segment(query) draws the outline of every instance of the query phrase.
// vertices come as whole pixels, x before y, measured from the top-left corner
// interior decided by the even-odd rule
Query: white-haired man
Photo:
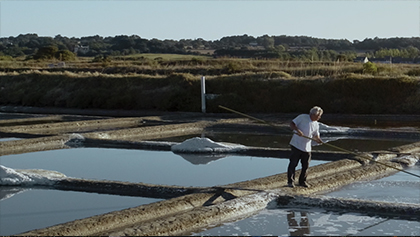
[[[311,145],[312,139],[314,140],[319,143],[323,143],[320,137],[318,120],[322,117],[323,111],[320,107],[315,106],[311,109],[309,114],[302,114],[293,119],[290,124],[290,128],[294,131],[290,144],[292,152],[289,163],[288,168],[288,187],[294,187],[295,177],[295,169],[300,160],[302,167],[301,172],[299,178],[299,185],[305,187],[309,187],[309,185],[306,181],[307,175],[307,171],[311,157]],[[306,137],[312,138],[310,140]]]

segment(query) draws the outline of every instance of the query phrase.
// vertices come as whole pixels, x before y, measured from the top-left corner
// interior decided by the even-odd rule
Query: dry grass
[[[206,75],[206,93],[211,94],[218,94],[221,96],[207,102],[209,112],[224,112],[217,108],[219,104],[238,109],[244,112],[297,112],[306,111],[316,103],[331,113],[419,113],[420,90],[419,79],[420,72],[415,65],[378,65],[378,71],[375,75],[363,73],[363,66],[359,63],[311,62],[217,58],[171,55],[130,55],[132,56],[112,58],[108,63],[91,63],[92,58],[80,58],[76,61],[66,63],[65,67],[48,67],[49,62],[23,61],[0,61],[0,89],[0,105],[48,106],[78,108],[127,109],[161,110],[170,111],[200,111],[200,77]]]

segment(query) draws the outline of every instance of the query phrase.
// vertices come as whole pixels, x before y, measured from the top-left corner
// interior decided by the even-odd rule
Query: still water
[[[5,138],[1,137],[0,138],[0,142],[7,141],[20,140],[20,138],[8,137]]]
[[[255,235],[298,236],[306,235],[319,236],[341,236],[345,235],[366,236],[387,236],[391,235],[404,236],[420,236],[420,222],[418,220],[406,220],[395,217],[388,217],[343,211],[339,212],[315,208],[294,208],[272,207],[264,210],[250,217],[241,220],[228,223],[193,234],[202,236],[233,235]],[[353,183],[333,192],[326,194],[326,196],[349,198],[356,198],[365,200],[382,201],[397,203],[409,203],[420,204],[420,179],[402,172],[399,172],[395,174],[381,179],[369,181]],[[407,171],[420,175],[420,164],[407,169]]]
[[[353,198],[376,201],[383,201],[395,203],[409,203],[420,204],[420,179],[416,177],[403,172],[399,172],[395,174],[381,179],[363,182],[356,182],[325,195],[327,196],[349,198]],[[420,175],[420,164],[404,169],[407,171],[415,174]]]
[[[58,171],[70,177],[100,180],[110,180],[170,185],[195,186],[209,186],[220,185],[243,181],[285,172],[288,163],[287,159],[253,157],[246,156],[208,157],[190,155],[185,157],[169,152],[137,150],[94,148],[78,148],[74,149],[55,150],[4,156],[0,156],[0,164],[13,169],[41,169]],[[159,201],[160,199],[99,194],[79,192],[10,187],[0,187],[0,235],[12,235],[35,229],[42,228],[78,219]],[[313,161],[312,166],[326,162],[324,161]]]
[[[288,159],[241,156],[234,155],[225,157],[181,156],[171,152],[96,148],[74,148],[4,156],[0,156],[0,164],[15,169],[41,169],[58,171],[70,177],[100,180],[111,180],[157,184],[191,186],[212,186],[233,183],[286,172]],[[300,235],[304,234],[313,235],[412,235],[420,235],[420,222],[392,219],[355,213],[341,213],[318,209],[300,209],[268,208],[248,218],[222,225],[196,234],[201,235]],[[159,201],[158,199],[66,191],[39,189],[18,189],[10,190],[10,187],[1,187],[0,193],[6,194],[0,202],[0,235],[12,235],[90,216]],[[404,173],[398,174],[376,181],[352,184],[328,195],[335,196],[369,198],[372,193],[379,197],[397,193],[401,193],[387,201],[398,200],[406,203],[408,200],[399,200],[404,196],[415,196],[410,199],[416,199],[418,189],[412,189],[419,181],[413,180]],[[313,160],[311,167],[326,162]],[[385,182],[386,188],[379,186],[374,182]],[[366,193],[366,185],[376,188]],[[402,194],[402,190],[406,190],[411,187],[411,193]],[[420,173],[417,165],[413,170]]]
[[[301,208],[285,209],[279,208],[268,208],[248,218],[234,222],[227,223],[201,232],[190,234],[201,236],[305,236],[346,236],[350,235],[359,236],[420,236],[420,223],[416,221],[399,220],[398,218],[387,218],[376,216],[371,216],[358,213],[344,212],[335,212],[313,208],[309,209]]]
[[[8,192],[8,194],[13,196],[6,198],[0,200],[0,236],[13,235],[36,229],[43,228],[62,223],[114,211],[120,210],[159,201],[161,199],[156,199],[140,197],[132,197],[113,195],[109,195],[79,192],[42,189],[32,189],[18,188],[6,190],[8,188],[0,188],[0,193]]]
[[[101,180],[109,180],[147,183],[152,184],[192,186],[212,186],[228,184],[286,172],[289,159],[270,158],[230,155],[226,157],[220,156],[179,155],[166,151],[156,151],[100,148],[77,148],[73,149],[54,150],[22,154],[2,156],[0,158],[0,164],[13,169],[41,169],[58,171],[70,177]],[[311,165],[318,165],[327,161],[312,160]]]

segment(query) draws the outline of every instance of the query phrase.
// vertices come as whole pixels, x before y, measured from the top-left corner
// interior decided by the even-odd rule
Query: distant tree
[[[274,37],[271,37],[267,35],[263,35],[262,37],[258,37],[257,40],[258,44],[263,46],[266,49],[272,49],[274,48],[274,44],[275,42]]]
[[[250,42],[255,42],[256,40],[255,38],[246,34],[245,34],[241,36],[230,36],[224,37],[214,43],[214,47],[217,49],[241,47],[242,46],[248,46]]]
[[[303,58],[307,60],[312,62],[313,61],[319,61],[319,58],[318,49],[314,47],[309,50],[304,50],[304,53]]]
[[[91,61],[94,62],[98,62],[107,63],[111,62],[111,58],[106,55],[98,55]]]
[[[55,58],[56,58],[61,61],[71,61],[76,59],[76,55],[70,51],[68,50],[60,50],[55,53]]]
[[[150,51],[152,53],[167,53],[166,50],[166,45],[163,43],[164,42],[155,38],[149,41],[148,42],[147,47]]]
[[[348,61],[347,56],[344,54],[339,54],[338,56],[337,54],[336,61],[341,62]]]
[[[37,49],[41,47],[41,45],[38,39],[36,39],[38,38],[34,39],[25,44],[25,46],[33,49]]]
[[[283,45],[277,45],[276,47],[275,45],[275,50],[278,52],[285,52],[286,51],[286,47]]]
[[[134,44],[133,48],[140,52],[141,53],[145,53],[149,52],[149,50],[147,46],[148,39],[147,41],[147,39],[143,39],[139,37],[138,37],[134,39]]]
[[[23,56],[25,55],[21,48],[15,45],[10,45],[6,46],[4,50],[2,50],[5,55],[8,55],[14,57],[18,57]]]
[[[34,59],[39,60],[53,59],[58,51],[58,48],[55,46],[46,46],[41,48],[35,53],[34,58]]]
[[[363,64],[363,73],[372,74],[376,74],[377,72],[377,68],[376,64],[371,62],[366,62],[368,63]]]
[[[31,47],[32,45],[36,45],[36,47],[39,47],[38,36],[37,34],[21,34],[14,38],[10,41],[13,42],[14,45],[18,45],[20,47]]]
[[[407,50],[408,57],[413,59],[419,56],[420,52],[420,50],[417,48],[413,46],[409,46],[406,50]]]
[[[335,56],[337,53],[335,51],[331,50],[318,50],[317,52],[319,60],[320,61],[330,61],[334,60]]]
[[[121,35],[114,37],[112,41],[113,44],[111,48],[114,50],[121,50],[128,49],[134,47],[136,43],[135,44],[136,37],[131,37],[124,35]]]
[[[281,58],[289,56],[297,59],[314,60],[336,60],[337,54],[329,50],[333,50],[342,54],[348,54],[345,52],[360,50],[367,52],[366,56],[371,56],[382,57],[387,56],[413,58],[419,57],[420,41],[420,37],[402,38],[367,38],[363,41],[355,40],[353,42],[343,39],[325,39],[303,36],[272,36],[264,35],[256,38],[252,36],[246,35],[227,36],[215,41],[207,41],[201,38],[193,39],[183,39],[179,41],[173,40],[143,39],[136,35],[129,36],[123,35],[112,37],[92,36],[77,38],[74,37],[70,38],[59,35],[52,37],[40,37],[36,34],[21,34],[16,37],[6,37],[0,38],[0,52],[13,57],[34,55],[39,51],[37,58],[51,57],[50,53],[42,52],[41,48],[48,46],[55,46],[59,50],[66,50],[73,51],[76,45],[89,46],[90,50],[82,56],[111,55],[124,55],[134,53],[186,53],[192,49],[197,48],[202,48],[218,50],[224,49],[231,50],[248,50],[250,43],[258,43],[259,46],[265,47],[266,52],[258,52],[258,57],[271,57],[277,54]],[[239,57],[247,57],[244,55],[257,56],[257,54],[252,52],[243,52],[245,53],[231,51],[229,54],[242,55]],[[298,49],[309,49],[312,48],[317,48],[316,58],[314,52],[306,52]],[[281,44],[286,50],[278,48]],[[351,57],[346,57],[350,60]]]

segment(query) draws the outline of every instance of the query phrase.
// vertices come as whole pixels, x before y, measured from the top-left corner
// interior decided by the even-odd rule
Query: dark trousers
[[[294,183],[295,179],[295,169],[298,164],[300,159],[300,161],[302,166],[301,172],[299,178],[299,184],[301,184],[305,182],[307,177],[307,170],[309,166],[309,163],[311,159],[311,153],[309,152],[304,152],[298,149],[293,146],[291,146],[292,153],[289,160],[290,160],[288,167],[288,183]]]

